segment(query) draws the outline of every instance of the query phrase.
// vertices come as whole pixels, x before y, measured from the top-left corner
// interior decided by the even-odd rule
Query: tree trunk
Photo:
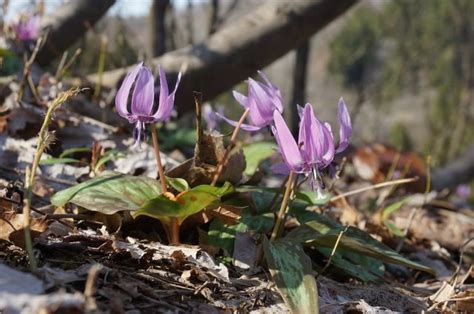
[[[159,64],[163,66],[172,81],[176,78],[183,65],[187,66],[187,70],[182,80],[176,96],[176,103],[178,111],[194,110],[192,91],[199,91],[203,93],[204,100],[208,100],[228,90],[241,81],[263,68],[306,41],[313,35],[350,8],[357,0],[319,0],[315,1],[278,1],[265,4],[231,24],[223,28],[201,43],[171,52],[153,60],[155,66]],[[104,73],[103,85],[111,87],[115,86],[129,69],[121,69]],[[92,75],[88,78],[93,82],[96,76]]]
[[[166,52],[167,33],[166,28],[166,23],[165,19],[167,10],[169,6],[169,0],[153,0],[152,4],[150,8],[149,22],[150,32],[150,36],[149,43],[150,41],[149,53],[151,57],[155,57],[160,56]]]
[[[211,35],[216,32],[218,24],[219,4],[219,0],[212,0],[210,5],[209,22],[208,35]]]
[[[47,38],[45,43],[38,55],[36,61],[41,65],[47,65],[56,58],[61,56],[66,49],[67,49],[85,34],[87,30],[93,26],[107,11],[115,2],[115,0],[82,0],[78,1],[71,1],[54,10],[51,14],[43,18],[41,26],[43,34],[47,34]]]
[[[294,68],[293,73],[293,88],[292,99],[288,107],[289,118],[290,124],[290,128],[294,136],[298,135],[299,116],[297,108],[297,105],[304,106],[306,102],[306,94],[307,72],[308,61],[309,57],[310,45],[310,38],[298,48],[296,52]]]

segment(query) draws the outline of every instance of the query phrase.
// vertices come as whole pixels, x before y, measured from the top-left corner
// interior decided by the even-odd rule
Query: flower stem
[[[242,115],[238,123],[233,132],[229,143],[225,151],[223,156],[218,163],[216,171],[215,171],[213,179],[210,186],[214,186],[217,182],[222,172],[228,161],[230,154],[231,150],[233,149],[236,144],[237,136],[241,126],[242,125],[250,110],[251,109],[247,108]]]
[[[164,173],[164,171],[161,160],[160,152],[158,139],[157,132],[155,124],[151,124],[151,130],[153,146],[157,164],[158,172],[162,188],[162,193],[166,193],[167,191],[166,181]]]
[[[173,217],[171,219],[170,233],[169,238],[169,243],[173,245],[176,245],[180,243],[179,235],[180,225],[178,219],[179,218]]]
[[[290,172],[287,182],[286,188],[282,202],[277,217],[271,236],[270,241],[274,241],[278,236],[280,233],[280,229],[286,215],[288,209],[288,205],[293,185],[293,181],[295,176],[295,172],[291,171]]]

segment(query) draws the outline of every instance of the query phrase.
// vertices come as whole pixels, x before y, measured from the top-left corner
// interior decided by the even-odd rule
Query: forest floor
[[[46,158],[55,157],[54,162],[40,164],[33,188],[31,227],[38,269],[30,271],[23,233],[23,203],[25,196],[25,168],[33,162],[37,143],[36,136],[43,122],[45,107],[24,101],[21,106],[10,106],[0,117],[0,311],[29,313],[33,312],[62,313],[103,312],[119,313],[192,312],[264,312],[268,313],[289,312],[262,257],[261,236],[251,230],[234,234],[233,254],[206,241],[212,223],[208,221],[195,226],[184,226],[181,235],[183,244],[167,246],[163,230],[158,220],[147,217],[132,218],[125,212],[111,215],[90,211],[71,204],[62,207],[52,206],[50,200],[53,194],[93,177],[92,162],[109,150],[120,151],[120,158],[107,159],[96,171],[111,170],[129,174],[156,177],[156,167],[152,148],[144,143],[141,149],[130,149],[133,140],[129,129],[116,125],[112,110],[104,109],[98,116],[83,108],[97,108],[86,95],[78,95],[58,110],[50,127],[57,138],[45,154]],[[383,269],[376,269],[365,260],[351,261],[358,264],[366,277],[348,274],[359,270],[344,268],[354,264],[337,264],[334,255],[326,256],[311,249],[306,250],[321,272],[314,271],[318,288],[320,311],[324,313],[349,312],[363,313],[376,311],[411,312],[431,311],[474,312],[474,242],[474,212],[471,205],[451,191],[425,192],[429,171],[425,161],[414,154],[401,154],[379,143],[358,148],[354,147],[348,152],[343,175],[334,188],[335,193],[342,196],[323,206],[313,206],[307,209],[344,226],[350,225],[359,228],[407,258],[434,269],[435,275],[397,265],[381,264]],[[163,157],[166,169],[173,168],[186,160],[192,147],[182,148],[179,143],[166,151]],[[399,169],[404,177],[418,179],[410,184],[377,188],[377,184],[393,179]],[[2,98],[6,104],[11,103],[13,94],[6,84],[2,89]],[[299,222],[290,217],[285,226],[288,231],[298,226]],[[80,147],[66,157],[74,160],[58,160],[63,152]],[[259,184],[279,186],[277,179],[266,179]],[[360,193],[344,196],[344,192],[361,189]]]

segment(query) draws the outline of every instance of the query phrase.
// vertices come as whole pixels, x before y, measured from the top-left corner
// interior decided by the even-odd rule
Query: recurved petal
[[[262,79],[263,79],[265,83],[264,88],[269,95],[271,96],[273,105],[275,106],[277,110],[281,113],[283,112],[283,106],[281,94],[280,90],[275,85],[271,83],[267,76],[261,71],[257,71]]]
[[[276,140],[279,147],[279,150],[285,162],[290,170],[297,172],[301,171],[303,164],[303,159],[300,151],[295,140],[292,135],[281,114],[276,110],[274,112],[274,127],[272,127],[273,132]]]
[[[225,121],[231,125],[235,127],[238,125],[238,121],[235,121],[228,118],[224,116],[220,113],[219,112],[215,112],[215,115],[221,119]],[[261,129],[262,127],[246,124],[241,124],[241,129],[247,131],[257,131]]]
[[[131,111],[133,115],[140,116],[147,118],[151,118],[152,116],[151,112],[153,107],[154,95],[154,79],[152,74],[150,70],[146,67],[142,67],[139,71],[136,81],[135,86],[132,97],[132,107]]]
[[[330,165],[334,158],[335,154],[335,149],[334,140],[330,127],[331,126],[327,123],[323,124],[322,127],[323,135],[322,133],[323,141],[323,148],[321,158],[321,165],[324,167]]]
[[[159,74],[160,86],[159,103],[159,107],[160,107],[165,103],[168,98],[169,94],[169,90],[168,85],[166,78],[166,74],[164,70],[160,65],[159,68]]]
[[[121,86],[116,94],[115,103],[116,110],[119,115],[125,118],[130,114],[127,109],[128,99],[131,91],[130,91],[138,73],[142,67],[143,63],[144,62],[140,62],[131,72],[129,72],[123,81]]]
[[[256,104],[256,108],[260,113],[261,116],[268,117],[267,119],[270,120],[272,119],[273,112],[275,108],[272,102],[271,97],[265,90],[262,85],[264,85],[256,81],[249,77],[249,105],[252,106],[252,99]]]
[[[261,128],[263,127],[271,124],[273,120],[273,113],[271,112],[267,112],[260,110],[259,106],[255,99],[251,98],[249,98],[249,110],[248,119],[250,123],[251,124],[257,126]]]
[[[237,102],[245,108],[249,107],[248,106],[247,102],[248,100],[248,98],[242,94],[236,91],[233,91],[233,95]]]
[[[338,120],[340,125],[339,136],[339,144],[336,151],[337,153],[341,152],[347,148],[350,138],[352,134],[352,128],[351,119],[346,105],[342,97],[341,97],[338,103]]]

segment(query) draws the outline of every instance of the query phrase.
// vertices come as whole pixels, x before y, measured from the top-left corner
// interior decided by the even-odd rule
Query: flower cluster
[[[20,18],[17,22],[13,24],[13,29],[17,38],[23,42],[35,40],[38,38],[40,29],[40,17],[37,15],[32,15],[30,16],[24,16]]]
[[[309,177],[312,188],[321,194],[321,170],[331,166],[336,153],[340,153],[347,148],[349,140],[352,134],[352,129],[350,117],[346,105],[341,97],[338,104],[338,118],[340,126],[339,135],[339,142],[336,148],[334,138],[331,127],[328,123],[322,122],[315,116],[311,104],[306,104],[304,108],[300,108],[300,116],[301,118],[299,127],[298,142],[296,142],[292,135],[281,114],[275,110],[274,115],[274,126],[272,130],[279,147],[279,150],[285,162],[286,163],[277,169],[280,172],[287,172],[292,171],[296,173],[302,173]]]
[[[279,89],[271,83],[267,77],[260,71],[258,73],[264,82],[258,82],[251,78],[248,79],[248,95],[246,96],[234,91],[233,94],[238,103],[244,107],[244,109],[249,109],[248,118],[248,124],[242,124],[241,129],[248,131],[256,131],[268,126],[271,126],[273,122],[273,111],[283,112],[283,107],[281,94]],[[216,113],[216,115],[235,127],[239,123],[224,117],[221,113]]]
[[[181,73],[179,73],[174,89],[170,94],[169,90],[166,75],[163,69],[159,66],[159,87],[155,95],[155,84],[153,76],[150,70],[141,63],[140,63],[126,76],[120,88],[117,93],[115,101],[116,110],[119,115],[127,119],[131,123],[135,124],[134,136],[136,141],[135,146],[139,144],[141,139],[145,137],[145,124],[166,121],[171,115],[174,105],[175,94],[181,78]],[[158,106],[154,106],[155,97],[158,98]]]

